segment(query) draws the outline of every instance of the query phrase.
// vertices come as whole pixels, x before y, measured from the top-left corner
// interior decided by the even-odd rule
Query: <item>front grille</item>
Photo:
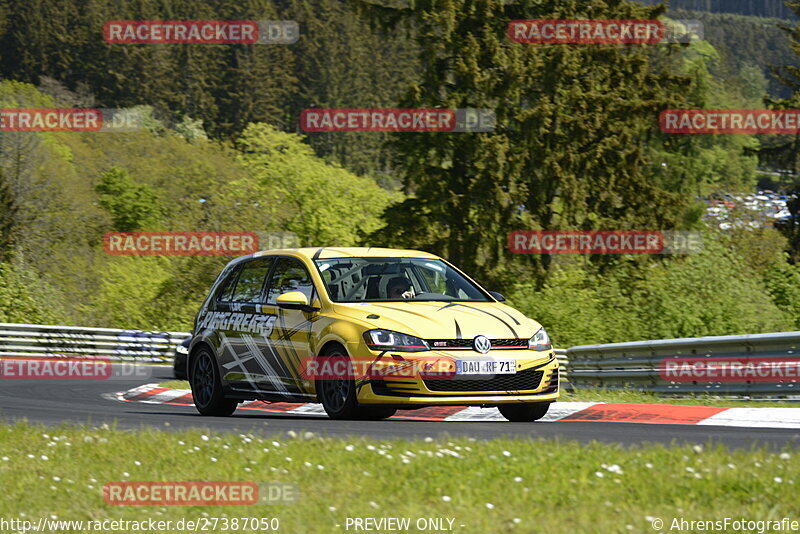
[[[528,369],[512,375],[475,375],[469,378],[462,377],[445,380],[424,380],[426,387],[431,391],[464,391],[468,392],[477,391],[498,392],[534,390],[538,388],[544,372],[538,370]]]
[[[473,349],[473,339],[430,339],[426,341],[432,349],[444,350],[453,349]],[[492,350],[515,349],[528,349],[528,339],[520,339],[512,338],[510,339],[491,339]]]

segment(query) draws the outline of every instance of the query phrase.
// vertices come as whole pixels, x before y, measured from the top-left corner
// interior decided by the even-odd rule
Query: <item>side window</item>
[[[261,302],[261,295],[265,280],[273,260],[271,258],[255,259],[244,264],[241,269],[232,298],[233,302]]]
[[[237,278],[241,267],[237,267],[228,275],[226,279],[223,283],[218,293],[217,302],[230,302],[232,299],[233,293],[236,283]]]
[[[275,304],[278,296],[283,293],[290,291],[302,291],[310,301],[314,290],[314,287],[309,274],[305,267],[298,260],[291,258],[279,258],[272,273],[269,285],[267,304]]]

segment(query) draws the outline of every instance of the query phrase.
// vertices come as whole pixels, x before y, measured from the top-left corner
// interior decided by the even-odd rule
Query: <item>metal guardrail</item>
[[[556,348],[554,350],[557,360],[559,364],[559,378],[563,381],[567,378],[568,370],[568,364],[567,349],[560,349]]]
[[[184,332],[167,332],[67,326],[0,323],[0,357],[12,357],[55,356],[72,355],[106,357],[123,361],[146,361],[155,362],[171,360],[174,356],[176,346],[191,334]]]
[[[685,394],[706,393],[743,396],[800,396],[800,380],[770,381],[752,380],[730,381],[676,381],[664,379],[661,372],[666,361],[689,357],[696,358],[726,357],[747,359],[760,358],[792,358],[800,361],[800,332],[675,339],[577,346],[566,349],[555,349],[562,383],[568,387],[600,387],[608,389],[633,389],[665,394]],[[0,357],[19,357],[75,355],[107,357],[123,361],[168,361],[174,358],[175,347],[191,333],[47,325],[0,323]]]
[[[569,363],[567,353],[569,349],[563,349],[555,348],[554,352],[559,365],[559,381],[561,389],[572,390],[573,388],[569,380]]]
[[[701,360],[724,357],[754,363],[756,359],[786,359],[800,362],[800,332],[689,338],[577,346],[567,349],[567,368],[571,385],[578,387],[600,387],[608,389],[629,389],[647,391],[662,394],[709,394],[766,397],[794,397],[800,395],[800,380],[786,378],[782,380],[733,380],[715,381],[705,378],[693,381],[668,380],[664,370],[668,362],[678,363],[683,357]]]

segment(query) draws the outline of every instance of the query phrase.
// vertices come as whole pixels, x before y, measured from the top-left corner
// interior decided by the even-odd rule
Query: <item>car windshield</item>
[[[441,260],[435,259],[405,258],[379,258],[350,258],[314,260],[325,283],[330,298],[335,302],[420,301],[449,301],[486,302],[491,301],[486,293],[474,283],[468,280],[456,270]]]

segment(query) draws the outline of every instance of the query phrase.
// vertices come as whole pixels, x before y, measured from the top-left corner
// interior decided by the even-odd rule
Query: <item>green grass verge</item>
[[[559,401],[566,402],[598,402],[621,403],[696,405],[735,407],[739,406],[750,407],[789,407],[800,408],[800,402],[782,401],[738,400],[724,399],[708,395],[700,395],[684,398],[664,397],[650,393],[635,391],[625,391],[594,389],[583,389],[568,391],[563,389]],[[190,389],[188,381],[172,380],[157,384],[161,387],[177,389]]]
[[[721,447],[647,445],[628,448],[614,445],[519,439],[476,440],[467,438],[375,441],[361,438],[335,439],[306,434],[294,437],[216,434],[200,431],[161,432],[149,429],[134,432],[111,429],[47,428],[20,423],[0,426],[0,518],[54,517],[61,520],[146,519],[197,519],[201,517],[278,517],[283,533],[343,533],[346,517],[454,517],[457,533],[533,532],[598,533],[652,532],[650,518],[660,518],[669,526],[673,518],[702,519],[732,518],[771,519],[796,516],[800,466],[795,451],[729,450]],[[106,481],[145,481],[217,480],[292,483],[298,485],[303,496],[296,504],[240,506],[114,506],[105,504],[100,490]]]

